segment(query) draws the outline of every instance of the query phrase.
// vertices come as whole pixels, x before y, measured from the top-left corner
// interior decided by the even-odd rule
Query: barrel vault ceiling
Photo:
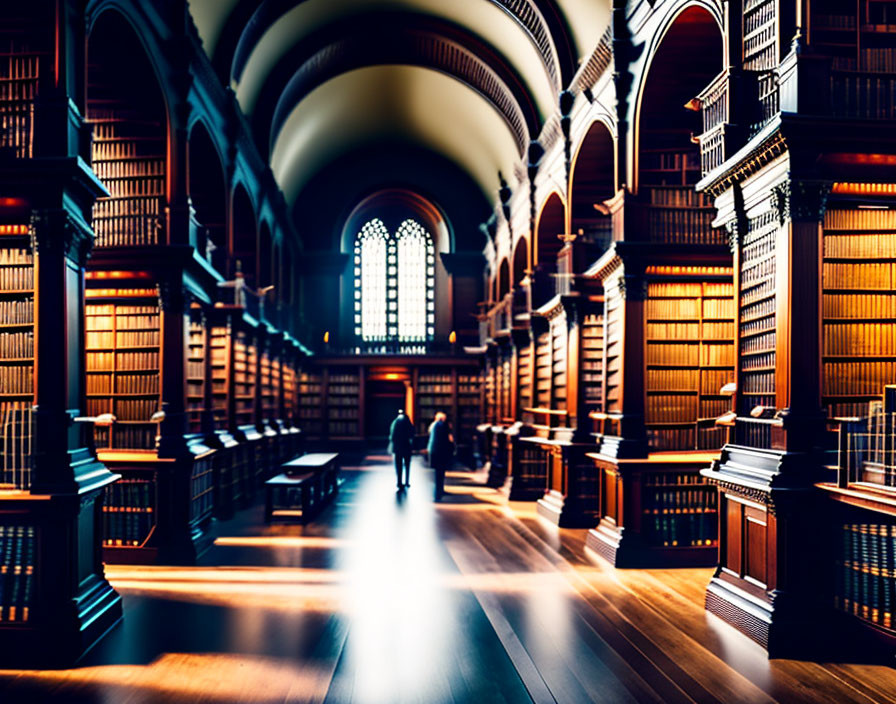
[[[188,0],[204,47],[221,79],[232,88],[288,202],[293,204],[319,173],[345,156],[384,144],[406,144],[413,153],[432,153],[456,165],[489,202],[494,202],[500,183],[498,173],[511,174],[531,139],[537,138],[544,120],[555,110],[559,94],[599,41],[610,20],[610,0]]]

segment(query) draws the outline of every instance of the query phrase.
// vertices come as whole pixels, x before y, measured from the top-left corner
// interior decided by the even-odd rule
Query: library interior
[[[0,3],[0,703],[27,702],[446,702],[746,702],[896,703],[896,0],[34,0]],[[401,412],[412,439],[409,485],[396,487]]]

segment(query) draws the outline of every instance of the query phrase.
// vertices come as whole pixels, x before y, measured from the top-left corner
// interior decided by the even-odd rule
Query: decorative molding
[[[787,149],[787,143],[781,131],[777,130],[758,145],[741,160],[738,164],[726,169],[724,173],[705,187],[705,192],[714,199],[737,183],[741,182],[760,171],[763,167],[784,153]]]
[[[86,224],[72,217],[70,213],[63,209],[44,209],[32,211],[30,221],[32,243],[36,252],[48,254],[60,250],[65,257],[80,267],[85,265],[93,247],[94,241],[94,234]]]
[[[822,222],[826,211],[828,197],[832,188],[833,183],[828,181],[795,179],[791,182],[789,190],[789,216],[792,221],[801,222]]]
[[[618,287],[621,297],[628,301],[642,301],[647,299],[648,283],[647,278],[641,274],[623,274],[618,281]]]
[[[608,26],[596,47],[586,62],[582,64],[574,79],[571,87],[573,90],[588,91],[594,87],[611,64],[613,60],[613,35],[612,26]]]
[[[725,227],[727,234],[729,248],[734,255],[737,252],[740,244],[739,237],[739,228],[737,218],[726,223]]]

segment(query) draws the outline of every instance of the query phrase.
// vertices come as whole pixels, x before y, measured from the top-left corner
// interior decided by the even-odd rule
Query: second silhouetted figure
[[[389,440],[389,450],[394,454],[394,458],[397,478],[397,486],[399,490],[409,486],[409,480],[410,466],[415,432],[413,424],[405,414],[403,409],[399,409],[398,415],[391,424]],[[401,474],[404,467],[404,480]]]

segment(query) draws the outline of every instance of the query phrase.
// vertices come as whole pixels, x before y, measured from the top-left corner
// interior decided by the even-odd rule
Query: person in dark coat
[[[397,486],[399,490],[409,486],[409,475],[415,430],[413,424],[402,408],[398,410],[398,415],[392,423],[390,428],[389,443],[389,451],[393,453],[397,478]],[[404,468],[404,482],[402,475],[402,468]]]
[[[436,414],[435,419],[430,428],[428,446],[428,452],[430,465],[435,471],[434,481],[435,485],[435,500],[439,501],[444,493],[445,472],[449,469],[452,463],[455,449],[454,442],[450,427],[447,421],[447,416],[440,412]]]

